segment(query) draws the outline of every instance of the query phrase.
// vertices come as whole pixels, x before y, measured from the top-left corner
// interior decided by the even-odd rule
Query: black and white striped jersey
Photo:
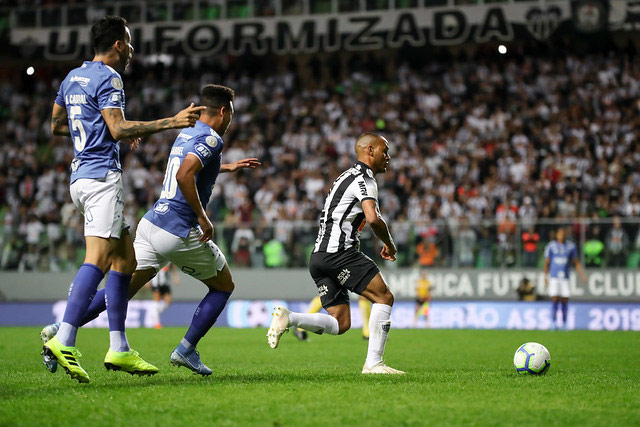
[[[358,161],[350,168],[341,174],[334,182],[325,201],[320,220],[320,228],[313,252],[324,252],[335,253],[353,247],[359,248],[359,235],[366,222],[361,202],[367,199],[374,199],[377,203],[378,191],[373,172],[370,167],[363,163]]]

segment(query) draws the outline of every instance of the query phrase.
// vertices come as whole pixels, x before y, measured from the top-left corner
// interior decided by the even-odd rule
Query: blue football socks
[[[87,311],[80,324],[82,326],[97,318],[99,314],[106,310],[106,303],[105,299],[106,289],[104,288],[97,291],[87,310]]]
[[[559,301],[553,301],[552,304],[552,309],[551,316],[552,324],[555,325],[557,320],[558,302]]]
[[[62,344],[66,346],[75,346],[75,341],[77,329],[81,322],[96,292],[97,287],[105,275],[97,266],[89,263],[83,263],[79,269],[70,287],[67,304],[61,325],[62,333],[59,338]]]
[[[199,341],[208,331],[213,325],[224,308],[231,294],[232,293],[220,291],[210,291],[203,299],[196,310],[193,317],[192,322],[184,338],[191,346],[196,347]]]
[[[127,312],[129,289],[130,280],[132,276],[124,273],[113,271],[109,272],[105,288],[106,290],[106,303],[112,350],[117,352],[128,351],[129,348],[125,333],[125,323]]]

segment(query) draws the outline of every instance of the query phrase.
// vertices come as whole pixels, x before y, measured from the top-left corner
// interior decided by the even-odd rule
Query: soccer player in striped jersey
[[[91,380],[79,363],[80,354],[75,346],[77,329],[105,274],[109,270],[105,288],[109,303],[107,308],[110,334],[110,346],[104,361],[106,367],[135,374],[155,374],[158,368],[141,359],[136,351],[130,349],[125,332],[125,323],[129,285],[135,265],[133,243],[124,219],[124,203],[119,150],[119,140],[128,141],[134,149],[138,146],[140,137],[169,129],[195,126],[201,107],[190,106],[173,117],[152,121],[129,121],[124,118],[125,96],[120,72],[124,70],[132,58],[133,51],[130,32],[126,22],[122,17],[105,16],[91,27],[91,40],[95,53],[93,60],[84,62],[81,66],[71,71],[62,82],[53,106],[51,124],[52,134],[72,137],[75,157],[71,164],[70,191],[72,200],[84,218],[84,232],[86,243],[86,257],[71,285],[63,320],[53,339],[51,332],[43,330],[41,337],[44,343],[43,356],[48,369],[55,371],[59,363],[71,377],[85,383]]]
[[[376,264],[359,250],[359,235],[367,221],[375,234],[384,244],[380,254],[384,260],[395,261],[397,250],[386,223],[378,209],[376,174],[385,172],[390,161],[388,141],[382,136],[372,133],[364,133],[357,140],[355,146],[357,162],[336,179],[326,199],[321,216],[320,229],[310,261],[309,270],[316,284],[322,305],[329,314],[294,313],[282,306],[275,307],[271,324],[267,334],[268,342],[272,348],[276,348],[283,333],[290,327],[297,327],[317,334],[328,333],[336,336],[347,331],[351,324],[348,291],[360,294],[372,302],[369,325],[370,333],[367,355],[362,374],[401,374],[405,373],[386,365],[382,358],[390,327],[391,311],[394,299]]]
[[[562,308],[562,322],[565,329],[567,328],[567,318],[568,302],[570,295],[570,281],[569,281],[571,266],[575,266],[583,281],[586,283],[587,279],[580,263],[579,264],[576,245],[572,242],[565,240],[565,228],[559,227],[556,233],[556,239],[548,243],[544,250],[545,262],[544,268],[545,280],[545,286],[549,290],[548,294],[552,299],[552,318],[553,328],[556,329],[556,321],[558,306],[558,302],[561,302]]]

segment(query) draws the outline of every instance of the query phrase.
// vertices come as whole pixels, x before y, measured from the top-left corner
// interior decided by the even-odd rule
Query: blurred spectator
[[[536,296],[534,291],[535,287],[528,278],[524,277],[520,282],[518,287],[516,291],[518,294],[518,299],[521,301],[536,301]]]
[[[594,226],[584,245],[585,265],[591,267],[601,267],[603,259],[604,244],[600,238],[600,230],[599,226]]]
[[[561,50],[556,55],[489,58],[433,59],[423,65],[402,63],[394,51],[329,57],[315,77],[306,62],[294,58],[287,63],[265,59],[254,69],[236,58],[186,58],[177,56],[165,63],[134,61],[124,80],[128,88],[143,95],[127,100],[126,114],[151,120],[178,109],[185,100],[196,100],[202,82],[224,81],[236,91],[236,117],[225,138],[224,161],[256,156],[264,165],[249,178],[244,173],[220,176],[208,211],[218,224],[234,224],[219,236],[229,243],[242,222],[259,237],[252,249],[252,263],[261,265],[263,240],[257,229],[275,226],[292,265],[306,263],[296,238],[298,220],[316,226],[324,192],[340,171],[354,161],[351,142],[363,129],[383,127],[392,148],[390,169],[379,181],[379,196],[393,230],[397,227],[401,264],[408,265],[418,256],[417,241],[426,220],[440,229],[432,262],[448,266],[461,261],[456,242],[457,226],[465,216],[478,239],[473,264],[480,266],[516,265],[518,238],[535,223],[541,243],[550,239],[545,218],[638,217],[640,213],[640,102],[640,59],[612,51],[580,57]],[[26,85],[16,83],[19,72],[0,82],[0,100],[5,107],[0,127],[4,139],[0,149],[0,214],[18,236],[3,232],[3,259],[14,260],[27,245],[24,221],[34,214],[47,226],[46,237],[30,235],[33,246],[22,264],[26,268],[69,268],[83,258],[74,252],[82,241],[82,227],[68,217],[68,167],[73,157],[72,143],[66,138],[49,135],[50,106],[66,69],[54,63]],[[121,155],[126,171],[125,191],[142,214],[154,203],[166,165],[166,150],[177,134],[169,132],[147,138],[135,152],[123,145]],[[50,213],[58,212],[63,230],[59,261],[38,263],[39,253],[55,257],[50,241],[56,239]],[[630,249],[614,255],[606,243],[609,262],[624,266]],[[626,230],[627,236],[637,234],[637,224]],[[603,69],[612,77],[602,81],[598,76]],[[269,2],[261,2],[264,15],[269,13]],[[424,239],[419,253],[430,253]],[[485,230],[484,222],[498,225]],[[330,74],[327,67],[341,70]]]
[[[460,224],[455,245],[457,256],[458,265],[465,267],[471,267],[474,265],[476,245],[477,243],[477,234],[470,226],[467,218],[463,217]]]
[[[538,245],[540,240],[540,236],[535,230],[533,226],[530,226],[528,230],[522,234],[522,244],[524,256],[523,259],[523,266],[530,267],[536,267],[538,262]]]
[[[622,227],[620,218],[616,216],[613,220],[613,226],[609,231],[606,239],[607,261],[607,266],[614,267],[622,267],[626,266],[627,255],[629,247],[629,239],[627,233]]]
[[[286,256],[285,249],[283,243],[276,239],[273,238],[264,245],[263,249],[265,262],[265,266],[268,268],[280,268],[286,266]]]
[[[416,252],[418,264],[423,267],[431,267],[435,265],[439,254],[439,251],[435,243],[435,239],[433,235],[428,235],[425,233],[423,233],[416,247]]]

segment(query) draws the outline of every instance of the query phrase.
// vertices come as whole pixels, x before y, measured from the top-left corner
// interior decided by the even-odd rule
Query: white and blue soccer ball
[[[514,364],[516,369],[519,374],[543,375],[547,372],[550,366],[550,352],[541,344],[533,342],[529,342],[520,346],[516,351],[514,357]]]

